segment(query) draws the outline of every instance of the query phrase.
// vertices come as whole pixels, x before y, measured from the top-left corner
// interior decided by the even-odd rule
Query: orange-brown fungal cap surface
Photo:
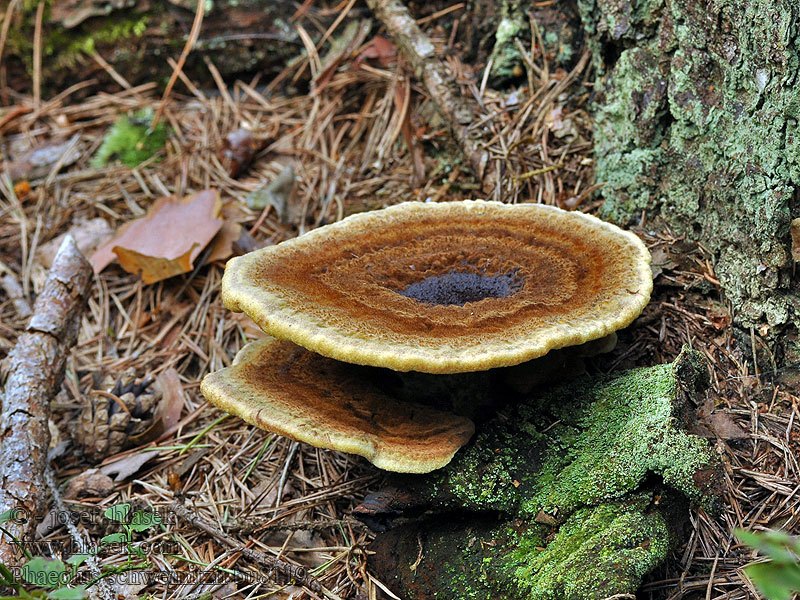
[[[649,253],[637,236],[589,215],[536,204],[506,205],[494,202],[464,201],[440,203],[411,202],[352,216],[299,237],[228,261],[222,284],[222,298],[228,308],[246,313],[266,332],[332,358],[353,363],[433,373],[456,373],[517,364],[546,354],[549,350],[597,339],[628,325],[647,304],[652,288]]]
[[[201,382],[201,392],[212,403],[256,426],[315,446],[361,455],[380,468],[391,471],[411,473],[425,473],[446,465],[473,434],[474,426],[469,419],[422,405],[402,402],[388,395],[370,380],[365,368],[322,357],[286,341],[267,338],[250,343],[239,352],[232,366],[208,375]]]

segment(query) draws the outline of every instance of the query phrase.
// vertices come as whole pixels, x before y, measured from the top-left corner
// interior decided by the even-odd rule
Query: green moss
[[[137,38],[144,34],[148,25],[148,17],[138,14],[132,14],[121,20],[111,23],[103,29],[86,33],[68,42],[65,49],[60,44],[64,42],[62,35],[54,34],[47,41],[46,52],[49,56],[58,53],[60,61],[73,61],[84,55],[90,55],[94,53],[98,45],[113,44],[118,44],[130,38]]]
[[[702,490],[697,488],[692,476],[716,463],[705,441],[682,431],[676,410],[676,399],[680,393],[676,367],[698,359],[692,352],[684,352],[676,363],[634,370],[599,383],[587,379],[555,388],[530,402],[515,406],[502,428],[484,428],[469,449],[457,455],[451,467],[439,475],[438,488],[443,496],[453,496],[452,504],[480,510],[496,510],[530,517],[541,511],[564,514],[581,507],[622,497],[635,489],[651,472],[659,475],[666,484],[696,501],[705,501]],[[700,364],[692,369],[705,369]]]
[[[104,19],[102,28],[96,27],[92,21],[86,21],[74,28],[70,29],[52,25],[45,28],[43,38],[43,57],[47,61],[45,65],[47,71],[73,67],[95,52],[99,45],[118,45],[122,52],[125,48],[125,41],[142,36],[146,31],[150,18],[144,13],[133,10],[115,11]],[[12,28],[9,33],[7,52],[21,57],[28,69],[32,71],[33,20],[38,3],[33,3],[32,7],[21,11],[22,27]],[[50,9],[53,0],[48,0],[44,18],[46,24],[50,21]]]
[[[425,497],[436,510],[472,510],[474,515],[463,523],[447,518],[432,519],[414,528],[394,530],[379,540],[397,560],[382,570],[408,598],[451,598],[455,589],[463,599],[587,600],[634,592],[643,576],[663,561],[676,537],[678,514],[684,514],[689,499],[714,511],[714,498],[701,481],[714,478],[720,464],[705,440],[685,433],[686,394],[702,393],[708,383],[706,365],[700,355],[685,349],[674,363],[634,370],[598,381],[587,378],[553,388],[511,406],[492,421],[482,424],[475,439],[444,469],[422,477],[404,479],[401,486],[411,497]],[[415,559],[424,561],[411,569]]]
[[[544,549],[540,549],[536,539],[522,540],[520,546],[510,554],[510,560],[516,563],[515,576],[522,597],[534,600],[586,600],[606,598],[609,590],[634,590],[643,576],[665,560],[669,547],[669,531],[663,515],[648,510],[652,497],[643,494],[623,503],[605,504],[576,511],[559,529]]]
[[[500,18],[495,31],[495,41],[490,59],[492,66],[490,81],[495,85],[499,85],[511,79],[521,76],[523,62],[516,40],[523,42],[523,46],[530,44],[529,39],[525,42],[525,37],[529,37],[530,26],[525,11],[521,8],[519,0],[504,0],[500,7]]]
[[[150,158],[164,147],[168,133],[167,128],[162,120],[152,132],[150,128],[153,118],[153,110],[149,108],[137,112],[132,117],[122,116],[116,121],[106,135],[100,147],[91,162],[91,166],[99,168],[114,160],[118,160],[124,164],[132,168]]]
[[[575,415],[575,408],[563,402],[555,402],[555,414],[566,423],[577,421],[579,433],[570,425],[560,425],[550,430],[553,438],[570,441],[563,454],[549,455],[544,463],[534,486],[535,493],[523,502],[521,512],[532,515],[540,510],[568,512],[576,508],[619,497],[636,488],[650,472],[659,474],[666,484],[696,500],[702,499],[692,479],[693,474],[708,467],[713,459],[706,441],[678,429],[674,414],[674,400],[678,392],[670,364],[657,367],[635,370],[593,390],[593,400],[579,409],[579,415]]]

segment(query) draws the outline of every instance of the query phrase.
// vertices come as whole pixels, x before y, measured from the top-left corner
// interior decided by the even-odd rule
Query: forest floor
[[[61,147],[40,170],[6,160],[0,194],[0,359],[7,354],[27,323],[27,312],[43,282],[54,240],[69,230],[88,248],[109,232],[143,215],[159,196],[182,198],[212,187],[221,193],[223,217],[233,232],[218,254],[200,253],[191,272],[150,285],[112,263],[97,276],[62,390],[52,405],[52,446],[62,452],[54,463],[56,480],[73,508],[91,515],[123,502],[166,514],[177,497],[197,516],[248,547],[308,568],[326,588],[342,598],[377,598],[382,586],[366,569],[367,530],[351,517],[351,509],[382,482],[382,473],[360,458],[318,449],[255,429],[209,405],[198,391],[203,375],[226,366],[245,342],[262,334],[249,319],[224,309],[218,294],[225,259],[238,249],[276,243],[352,213],[409,200],[447,200],[481,197],[479,187],[432,109],[430,100],[391,47],[368,40],[328,70],[311,46],[310,58],[292,66],[278,85],[255,81],[204,91],[188,80],[180,81],[162,113],[170,131],[165,148],[134,169],[121,165],[92,167],[89,162],[118,115],[162,106],[154,84],[132,87],[115,73],[123,91],[107,94],[83,83],[40,103],[5,89],[0,128],[5,156],[22,156],[28,149]],[[713,384],[708,404],[698,407],[699,429],[717,449],[726,466],[724,511],[714,517],[693,509],[686,540],[665,565],[644,582],[640,598],[757,598],[740,569],[755,556],[734,537],[734,528],[797,528],[800,521],[800,409],[796,373],[756,363],[749,348],[760,343],[758,330],[747,332],[746,345],[734,336],[731,316],[705,249],[656,222],[642,221],[633,227],[654,253],[655,291],[646,312],[621,335],[617,350],[589,365],[597,373],[671,361],[685,343],[707,355]],[[506,201],[536,201],[590,212],[598,208],[592,197],[591,69],[569,72],[548,68],[547,57],[532,51],[527,82],[503,93],[487,88],[476,69],[462,62],[443,28],[432,18],[424,24],[441,57],[456,74],[463,93],[474,101],[476,118],[491,135],[490,151],[507,162]],[[92,452],[101,434],[86,407],[123,392],[117,382],[158,380],[166,412],[180,415],[176,430],[164,439]],[[186,520],[167,519],[155,540],[179,540],[167,553],[155,547],[145,558],[158,570],[213,569],[258,573],[259,566]],[[250,583],[232,573],[228,583],[168,589],[157,582],[117,589],[127,596],[192,597],[202,593],[303,598],[320,596],[282,581]],[[286,165],[292,165],[298,178],[282,223],[274,209],[252,210],[246,196],[275,179]],[[235,178],[219,152],[227,135],[243,126],[262,144],[251,165]],[[111,487],[88,479],[87,471],[112,464],[122,475]],[[44,539],[60,543],[70,536],[62,523],[39,527]],[[102,557],[104,565],[130,565],[127,551]],[[94,539],[109,532],[97,519],[82,524]],[[291,95],[279,93],[290,81],[313,92]],[[12,166],[21,170],[13,185],[8,176]]]

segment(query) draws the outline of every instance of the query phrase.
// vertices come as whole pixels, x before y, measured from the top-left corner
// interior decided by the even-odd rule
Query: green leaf
[[[18,586],[19,583],[11,570],[2,563],[0,563],[0,584],[8,586]]]
[[[146,530],[153,526],[161,524],[161,518],[159,514],[153,512],[137,511],[133,515],[130,526],[133,531],[141,532]]]
[[[128,535],[124,532],[119,532],[117,533],[113,533],[105,536],[99,541],[104,544],[127,543],[129,540]]]
[[[66,563],[74,567],[78,567],[89,558],[92,554],[76,554],[69,557],[66,561]]]
[[[789,566],[770,561],[768,562],[750,564],[743,569],[746,574],[767,600],[791,600],[793,592],[800,591],[800,566]]]
[[[47,597],[53,600],[83,600],[87,598],[88,594],[85,586],[78,586],[74,587],[65,587],[57,589],[48,593]]]
[[[16,507],[0,513],[0,523],[10,522],[8,521],[21,522],[19,521],[26,522],[24,511]]]
[[[109,507],[104,513],[104,516],[109,519],[119,522],[126,522],[127,516],[130,512],[131,506],[129,503],[124,503]]]
[[[40,587],[48,588],[57,587],[65,583],[66,566],[60,559],[48,560],[41,557],[36,557],[29,561],[22,567],[21,574],[22,578],[28,583]]]
[[[783,531],[775,530],[771,530],[763,532],[754,532],[739,529],[735,532],[738,538],[746,544],[758,550],[759,553],[770,558],[776,562],[784,564],[795,564],[800,560],[796,552],[797,539]]]

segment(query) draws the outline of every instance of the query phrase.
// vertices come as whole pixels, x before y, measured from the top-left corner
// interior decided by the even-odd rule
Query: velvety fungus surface
[[[238,353],[232,366],[206,376],[201,383],[202,393],[214,404],[256,426],[318,447],[338,450],[363,456],[380,468],[395,472],[424,473],[445,466],[473,434],[474,425],[469,419],[427,406],[401,400],[386,393],[374,382],[365,368],[326,358],[285,341],[268,338],[250,343]]]
[[[409,202],[378,211],[358,214],[280,244],[229,260],[222,283],[223,302],[233,311],[244,311],[266,332],[337,360],[398,370],[449,374],[517,364],[543,355],[553,349],[595,340],[629,324],[647,304],[652,288],[649,252],[635,235],[589,215],[536,204],[506,205],[494,202],[466,201],[439,203]]]

